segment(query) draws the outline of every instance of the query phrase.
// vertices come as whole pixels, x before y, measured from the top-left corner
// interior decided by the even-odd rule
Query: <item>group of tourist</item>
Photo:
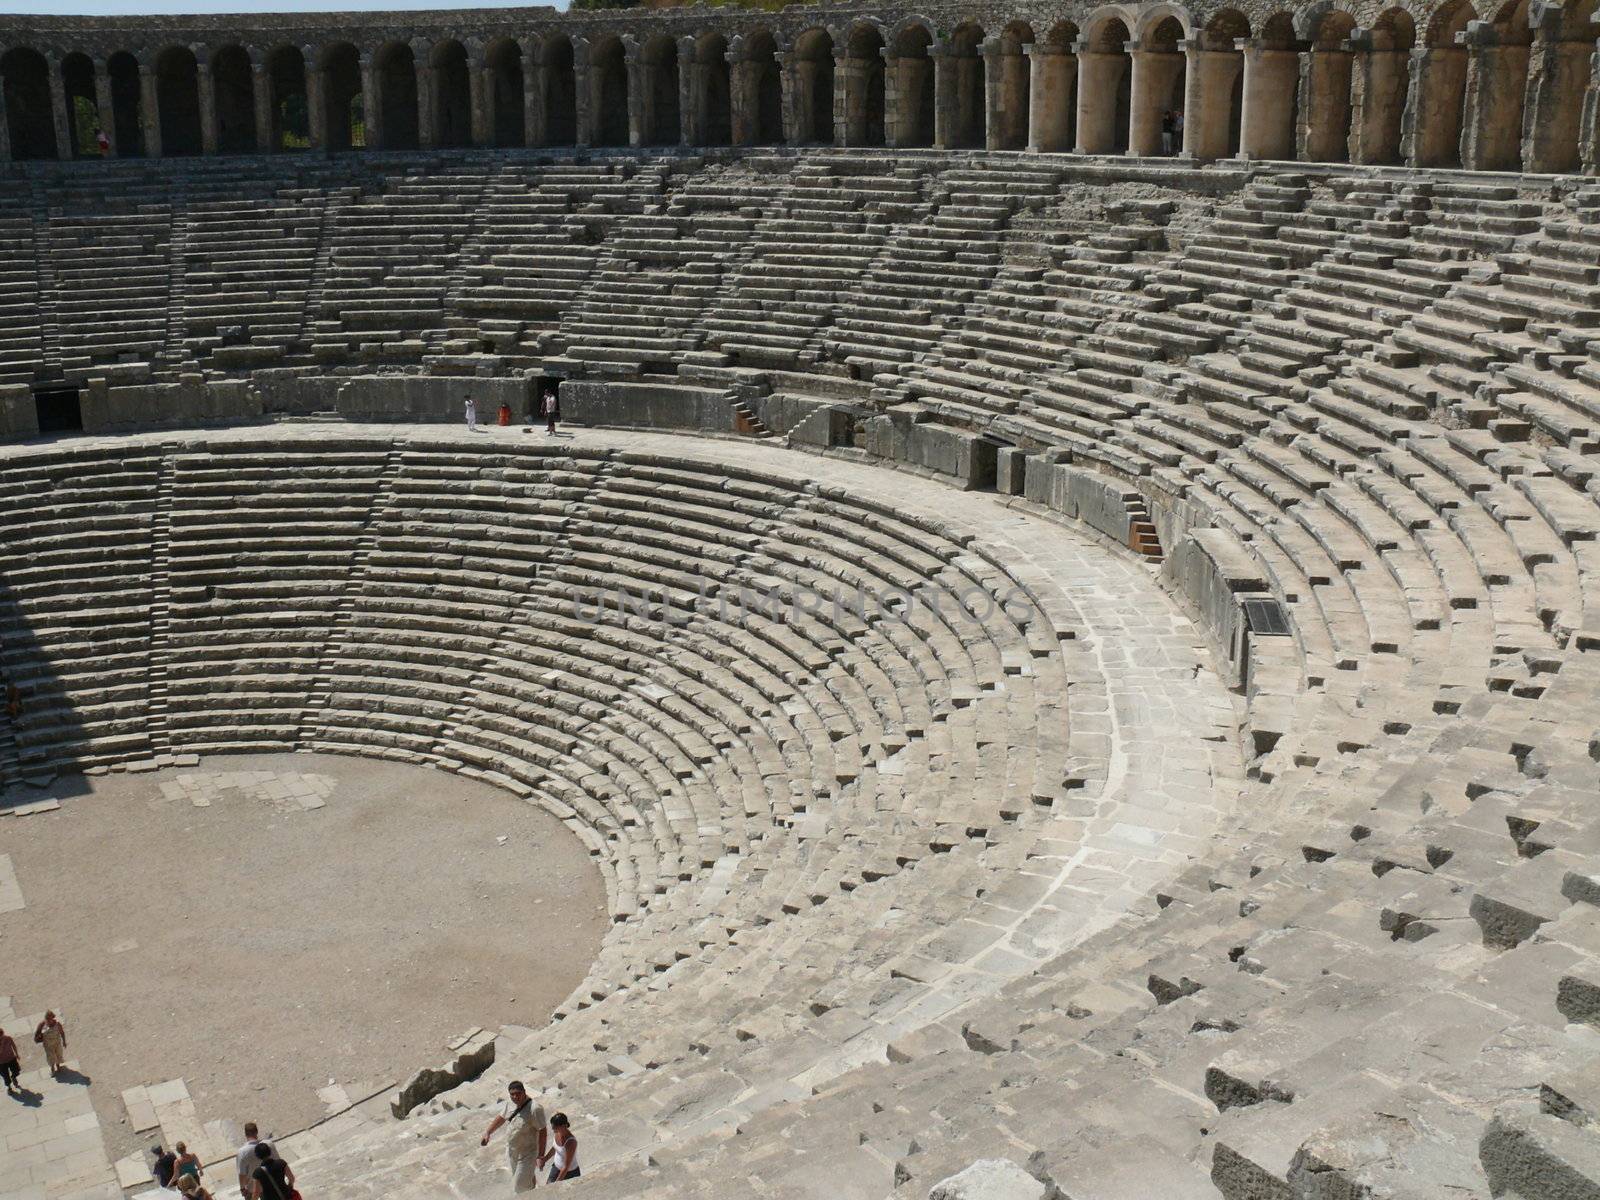
[[[245,1200],[300,1200],[292,1171],[270,1142],[260,1137],[257,1124],[251,1122],[244,1125],[245,1143],[237,1150],[235,1158],[240,1196]],[[178,1141],[169,1150],[159,1145],[152,1146],[152,1177],[159,1188],[176,1192],[193,1200],[213,1200],[212,1194],[203,1183],[204,1167],[199,1157],[191,1151],[183,1141]]]
[[[56,1078],[65,1067],[67,1038],[65,1027],[53,1011],[47,1011],[33,1033],[33,1041],[42,1046],[51,1077]],[[20,1095],[21,1056],[15,1039],[0,1029],[0,1077],[3,1077],[7,1094],[15,1096]]]
[[[1184,126],[1184,114],[1182,108],[1165,110],[1162,115],[1161,132],[1162,155],[1171,156],[1182,150]]]
[[[555,389],[546,389],[542,394],[538,403],[538,414],[546,421],[546,435],[555,436],[559,411],[557,395]],[[477,403],[473,396],[469,393],[464,400],[464,415],[468,431],[476,431],[479,425]],[[509,404],[501,403],[498,413],[498,425],[507,426],[511,424],[512,414]]]
[[[534,1190],[538,1180],[538,1172],[548,1167],[548,1183],[580,1178],[577,1138],[571,1132],[568,1116],[559,1111],[547,1119],[542,1104],[530,1097],[520,1080],[508,1084],[508,1096],[482,1136],[480,1145],[487,1146],[493,1134],[503,1126],[508,1128],[508,1156],[514,1193]]]

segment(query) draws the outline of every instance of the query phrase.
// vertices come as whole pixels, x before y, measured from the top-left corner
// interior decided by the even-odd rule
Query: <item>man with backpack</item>
[[[508,1126],[508,1157],[514,1193],[534,1190],[540,1162],[545,1155],[548,1132],[546,1115],[542,1105],[530,1098],[521,1082],[514,1081],[508,1085],[508,1097],[482,1137],[480,1145],[487,1146],[492,1135],[503,1125]]]

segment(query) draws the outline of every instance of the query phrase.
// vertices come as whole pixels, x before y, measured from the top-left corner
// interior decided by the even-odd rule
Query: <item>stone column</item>
[[[643,145],[648,125],[652,122],[654,114],[653,94],[644,85],[644,65],[640,60],[640,47],[628,39],[624,40],[624,62],[628,93],[627,101],[628,113],[629,145],[636,148]]]
[[[836,47],[834,53],[834,69],[832,98],[833,118],[833,143],[838,146],[856,146],[865,144],[866,108],[865,85],[865,73],[859,61],[849,55],[846,47]]]
[[[9,127],[9,121],[3,86],[0,88],[0,162],[11,161],[12,156],[11,149]]]
[[[1076,153],[1101,155],[1113,153],[1116,140],[1116,98],[1123,73],[1130,68],[1126,54],[1091,50],[1086,40],[1080,38],[1076,44],[1078,68],[1077,109],[1076,123],[1077,137]]]
[[[1500,30],[1488,22],[1473,21],[1456,39],[1469,50],[1461,141],[1461,164],[1468,170],[1517,170],[1521,167],[1522,111],[1527,82],[1530,52],[1527,45],[1503,44]]]
[[[495,142],[494,115],[498,106],[496,91],[498,85],[481,51],[469,53],[468,68],[471,144],[477,148],[491,147]]]
[[[58,159],[69,162],[74,156],[74,148],[71,141],[71,122],[69,117],[64,74],[58,56],[51,54],[45,56],[52,109],[52,118]]]
[[[1169,108],[1174,82],[1180,69],[1186,69],[1186,59],[1182,53],[1143,47],[1137,42],[1129,41],[1127,47],[1131,61],[1130,120],[1128,155],[1136,157],[1158,156],[1161,151],[1161,130],[1163,114]],[[1188,110],[1186,97],[1186,127],[1200,124]]]
[[[109,146],[107,157],[117,157],[120,152],[118,142],[114,97],[107,62],[96,58],[94,65],[96,100],[100,129],[105,133]]]
[[[1004,62],[1006,57],[1002,52],[1000,38],[991,36],[984,39],[980,47],[980,55],[984,65],[984,94],[982,98],[983,124],[982,144],[986,150],[997,150],[1005,148],[1005,127]]]
[[[678,65],[680,146],[696,146],[705,144],[706,114],[706,65],[698,62],[694,37],[684,36],[677,41]]]
[[[1299,84],[1299,55],[1297,51],[1265,48],[1259,39],[1237,39],[1235,45],[1243,54],[1242,108],[1239,157],[1249,159],[1291,159],[1294,155],[1295,131],[1290,100]],[[1189,149],[1192,124],[1186,121],[1185,150]]]
[[[1233,152],[1231,120],[1234,83],[1244,66],[1238,51],[1205,49],[1199,41],[1185,41],[1186,77],[1181,154],[1198,159],[1220,159]]]
[[[593,146],[594,134],[594,116],[598,107],[594,94],[595,76],[591,66],[589,48],[586,40],[578,39],[574,45],[575,115],[575,141],[579,148]]]
[[[1352,56],[1347,49],[1323,47],[1312,50],[1301,57],[1296,136],[1297,157],[1302,161],[1325,162],[1346,161],[1348,154],[1351,95]]]
[[[780,76],[784,139],[789,146],[799,146],[809,139],[812,123],[812,115],[809,103],[809,80],[814,67],[798,57],[793,50],[786,50],[780,54]]]
[[[1353,56],[1350,129],[1347,150],[1350,162],[1361,164],[1392,164],[1400,161],[1399,147],[1408,56],[1405,51],[1375,48],[1370,30],[1355,30],[1344,46]]]
[[[146,157],[159,158],[163,155],[159,101],[156,77],[153,68],[140,62],[139,68],[143,131]]]
[[[418,128],[418,146],[424,150],[436,149],[438,132],[438,116],[436,109],[435,69],[419,54],[414,51]]]
[[[382,114],[383,90],[381,74],[374,66],[370,53],[364,51],[359,57],[362,84],[365,145],[368,150],[385,148]]]
[[[1589,82],[1583,99],[1579,138],[1580,144],[1579,155],[1583,170],[1590,174],[1600,173],[1600,42],[1596,47],[1591,57]]]
[[[1589,77],[1590,58],[1595,48],[1588,42],[1559,40],[1561,11],[1548,7],[1534,40],[1529,58],[1521,142],[1521,158],[1523,170],[1538,173],[1569,173],[1581,165],[1580,144],[1584,94],[1592,81]]]
[[[212,156],[218,153],[220,136],[219,119],[216,102],[216,86],[215,75],[207,54],[203,56],[197,54],[197,77],[202,147],[202,154]]]
[[[274,137],[274,110],[276,106],[272,77],[264,62],[252,60],[251,67],[252,71],[256,148],[258,153],[267,154],[278,152],[281,148]],[[309,73],[306,81],[309,89]]]
[[[1034,43],[1023,47],[1030,61],[1029,80],[1029,113],[1027,150],[1035,152],[1064,152],[1073,149],[1069,136],[1072,116],[1076,105],[1077,57],[1065,46]]]
[[[522,50],[524,89],[524,120],[525,146],[529,148],[544,146],[548,136],[548,120],[545,70],[536,51],[525,45]]]
[[[930,46],[929,53],[934,56],[935,86],[935,125],[933,135],[934,148],[944,150],[952,148],[958,139],[960,92],[960,72],[956,56],[950,53],[946,45],[941,44],[936,49]]]
[[[736,51],[730,50],[724,53],[729,67],[731,141],[734,146],[753,145],[758,135],[759,103],[759,76],[760,64],[750,59],[738,57]]]
[[[325,81],[315,46],[302,47],[302,54],[305,65],[305,77],[309,147],[312,152],[325,149],[327,121]]]
[[[1463,84],[1467,66],[1465,50],[1458,47],[1417,47],[1409,55],[1407,103],[1402,118],[1401,153],[1406,164],[1413,167],[1450,166],[1458,163]]]

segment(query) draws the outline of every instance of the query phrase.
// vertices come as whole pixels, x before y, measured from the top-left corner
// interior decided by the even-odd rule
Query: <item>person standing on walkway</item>
[[[558,406],[557,393],[551,389],[547,389],[543,394],[541,411],[546,421],[546,430],[547,436],[554,436],[557,431]]]
[[[198,1182],[201,1177],[203,1169],[201,1162],[198,1156],[189,1150],[184,1142],[178,1141],[174,1148],[175,1153],[174,1174],[175,1180],[181,1181],[185,1177],[192,1177]]]
[[[4,1078],[6,1093],[13,1093],[17,1090],[20,1076],[20,1060],[18,1048],[13,1038],[0,1029],[0,1077]]]
[[[176,1155],[158,1144],[150,1148],[153,1156],[152,1177],[159,1187],[165,1189],[171,1185],[175,1173]]]
[[[257,1143],[255,1150],[257,1164],[251,1176],[252,1191],[247,1194],[247,1200],[290,1200],[295,1195],[294,1174],[285,1162],[276,1156],[271,1145],[266,1143]]]
[[[581,1174],[578,1162],[577,1140],[570,1132],[569,1120],[565,1114],[558,1112],[550,1120],[555,1144],[541,1159],[541,1163],[552,1159],[548,1182],[552,1183],[579,1178]]]
[[[469,431],[477,431],[477,413],[476,402],[472,396],[468,395],[465,400],[465,421]]]
[[[542,1105],[532,1100],[521,1082],[513,1081],[508,1085],[508,1097],[482,1137],[480,1145],[487,1146],[492,1135],[503,1125],[508,1126],[508,1157],[514,1193],[530,1191],[536,1187],[539,1167],[546,1156],[547,1124],[545,1112]]]
[[[1163,110],[1161,128],[1162,155],[1171,156],[1174,152],[1174,141],[1176,130],[1175,115],[1172,109]]]
[[[65,1028],[59,1021],[53,1011],[48,1011],[34,1033],[34,1040],[43,1046],[51,1075],[55,1077],[65,1064],[65,1053],[67,1045],[67,1038]]]
[[[241,1196],[249,1196],[252,1185],[253,1174],[260,1162],[257,1151],[258,1145],[267,1145],[270,1153],[273,1149],[270,1143],[260,1139],[258,1128],[255,1122],[247,1122],[244,1126],[245,1142],[236,1153],[236,1166]]]

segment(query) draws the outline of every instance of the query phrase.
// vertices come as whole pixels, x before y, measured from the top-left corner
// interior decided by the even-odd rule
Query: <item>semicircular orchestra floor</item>
[[[648,1143],[663,1107],[689,1133],[832,1080],[1122,919],[1185,866],[1230,814],[1242,776],[1230,697],[1209,667],[1199,635],[1141,564],[994,495],[964,494],[913,476],[751,444],[607,431],[549,440],[512,431],[383,426],[289,427],[99,439],[0,451],[8,518],[20,530],[2,577],[12,635],[3,668],[25,693],[16,733],[20,772],[168,761],[167,755],[314,750],[432,765],[497,784],[561,819],[586,844],[604,879],[612,925],[588,975],[517,1057],[551,1087],[611,1114],[605,1157]],[[671,1064],[642,1095],[640,1064]]]

